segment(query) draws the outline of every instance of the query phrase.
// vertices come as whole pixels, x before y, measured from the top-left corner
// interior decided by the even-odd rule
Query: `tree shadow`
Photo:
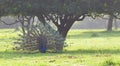
[[[89,38],[101,37],[105,38],[103,37],[120,37],[120,31],[114,31],[110,32],[104,31],[90,31],[88,32],[83,32],[79,34],[75,34],[69,35],[68,34],[67,39],[75,39],[82,38],[80,39]]]
[[[12,51],[3,51],[5,52],[0,52],[0,58],[7,59],[12,59],[17,58],[28,57],[33,58],[31,57],[36,57],[49,56],[55,56],[59,54],[60,53],[44,53],[36,52],[32,53],[28,52],[20,52],[14,51],[16,52]]]
[[[0,52],[0,58],[5,59],[11,59],[20,58],[27,57],[31,58],[36,57],[47,57],[45,56],[49,57],[53,57],[64,54],[65,55],[78,55],[76,56],[81,55],[90,55],[103,54],[120,54],[120,49],[112,50],[108,50],[104,49],[100,50],[96,50],[86,49],[88,50],[82,49],[78,49],[80,50],[69,51],[71,50],[67,51],[63,51],[62,53],[30,53],[16,52],[18,51],[14,52],[13,51],[9,52],[11,51]]]
[[[86,49],[88,50],[82,49],[78,49],[80,50],[69,51],[65,51],[62,53],[67,54],[74,54],[72,55],[76,54],[74,55],[81,54],[85,54],[83,55],[92,54],[120,54],[120,49],[116,49],[112,50],[111,49],[107,50],[107,49],[98,50]]]

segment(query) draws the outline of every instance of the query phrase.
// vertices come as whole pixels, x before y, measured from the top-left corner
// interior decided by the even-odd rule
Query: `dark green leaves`
[[[0,0],[0,13],[1,15],[5,15],[16,14],[14,15],[21,14],[31,15],[44,14],[81,14],[96,13],[111,13],[109,12],[116,13],[120,13],[120,0]]]

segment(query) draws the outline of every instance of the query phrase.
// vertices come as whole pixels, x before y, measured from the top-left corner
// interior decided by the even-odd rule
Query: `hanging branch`
[[[25,27],[24,21],[25,21],[23,16],[20,17],[20,16],[18,16],[18,20],[21,21],[20,23],[21,23],[22,32],[24,37],[25,36],[26,32],[25,32],[25,28],[24,28]],[[22,21],[21,20],[22,20]]]
[[[120,17],[119,17],[115,15],[113,15],[114,18],[119,19],[120,19]]]
[[[47,19],[50,21],[50,20],[57,26],[59,26],[58,21],[58,16],[56,15],[49,15]]]
[[[82,21],[86,16],[85,15],[82,15],[74,17],[74,20],[77,21]]]
[[[19,23],[20,21],[15,20],[13,23],[7,23],[4,21],[0,19],[0,22],[4,23],[6,25],[11,25]]]
[[[12,23],[7,23],[3,20],[0,18],[0,22],[4,23],[6,25],[12,25],[16,24],[20,22],[26,21],[28,20],[22,20],[21,21],[20,16],[18,16],[18,20],[16,20]]]

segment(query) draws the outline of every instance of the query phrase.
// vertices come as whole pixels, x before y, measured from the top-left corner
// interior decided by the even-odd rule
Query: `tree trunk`
[[[56,26],[58,30],[57,29],[58,33],[59,34],[54,34],[53,32],[53,36],[54,36],[56,40],[55,39],[56,43],[56,48],[57,52],[62,52],[64,46],[64,42],[68,33],[68,32],[74,23],[75,21],[74,16],[70,16],[66,15],[59,18],[59,20],[61,22],[54,22],[54,20],[52,20],[53,22]],[[37,16],[41,22],[44,24],[45,22],[45,18],[44,20],[43,17]],[[52,19],[52,18],[51,17],[51,19]],[[42,19],[43,19],[43,20],[42,21]],[[52,32],[51,31],[51,33],[52,33]],[[51,41],[52,41],[52,40],[51,39]],[[44,23],[43,23],[43,22],[44,22]]]
[[[109,18],[107,29],[107,31],[112,31],[113,23],[113,19],[114,19],[113,15],[110,15]]]
[[[69,24],[69,25],[65,27],[59,27],[58,29],[59,33],[63,36],[62,37],[66,39],[68,32],[73,24],[74,22],[70,23]]]
[[[116,31],[118,29],[118,25],[116,19],[114,19],[114,23],[115,29]]]
[[[60,27],[59,26],[58,31],[62,36],[64,38],[66,38],[68,32],[64,27]]]
[[[58,27],[57,26],[58,30],[58,31],[60,34],[60,36],[61,34],[64,39],[65,42],[68,32],[74,23],[76,21],[71,20],[67,20],[66,25],[65,26],[61,25]],[[64,44],[60,44],[57,46],[60,46],[63,50]],[[62,41],[63,41],[63,40],[62,39]],[[59,43],[59,42],[58,41],[58,43]]]

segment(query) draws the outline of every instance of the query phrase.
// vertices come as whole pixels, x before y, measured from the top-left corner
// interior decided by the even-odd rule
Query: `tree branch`
[[[47,16],[50,18],[48,18],[50,22],[50,20],[58,27],[59,26],[58,21],[58,16],[54,15],[55,16],[52,15]]]
[[[119,17],[115,15],[112,16],[116,19],[120,19],[120,17]]]
[[[87,16],[83,15],[80,15],[73,18],[75,19],[73,20],[77,21],[81,21]]]
[[[16,22],[11,23],[7,23],[4,21],[0,19],[0,22],[4,23],[6,25],[11,25],[21,22],[16,20],[14,21]]]

